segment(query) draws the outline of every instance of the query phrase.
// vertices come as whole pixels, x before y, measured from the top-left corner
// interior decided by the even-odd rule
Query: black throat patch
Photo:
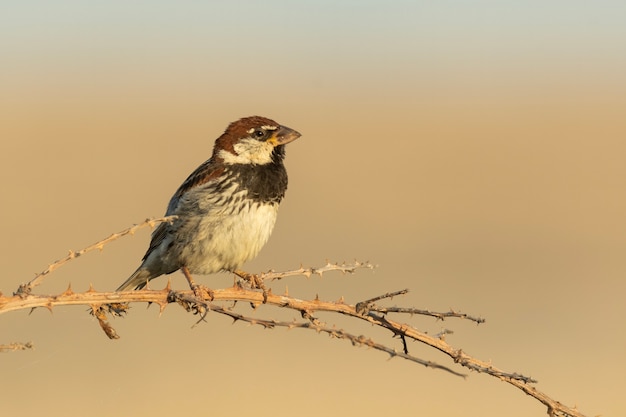
[[[288,178],[286,170],[283,163],[284,153],[283,146],[279,146],[274,149],[271,163],[261,165],[245,164],[236,164],[230,165],[226,168],[233,173],[240,188],[248,191],[247,197],[256,202],[267,203],[279,203],[284,196],[288,183]]]

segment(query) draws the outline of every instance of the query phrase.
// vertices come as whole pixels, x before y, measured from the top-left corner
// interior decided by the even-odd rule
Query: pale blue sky
[[[247,1],[243,2],[215,1],[137,1],[133,2],[57,1],[4,1],[0,7],[0,41],[6,57],[25,55],[36,61],[51,53],[62,59],[65,53],[79,60],[78,54],[119,53],[120,58],[129,53],[158,57],[204,54],[230,59],[238,64],[269,57],[310,64],[325,65],[320,60],[338,58],[340,64],[376,65],[378,60],[394,59],[399,64],[422,64],[447,54],[484,55],[540,53],[582,56],[588,54],[604,63],[624,62],[626,54],[626,3],[618,1],[587,2],[583,1],[392,1]]]

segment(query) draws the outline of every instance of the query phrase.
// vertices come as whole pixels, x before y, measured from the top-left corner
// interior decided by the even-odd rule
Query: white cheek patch
[[[273,145],[267,142],[261,142],[256,139],[243,139],[233,146],[236,155],[224,150],[219,150],[219,156],[228,164],[254,164],[261,165],[270,163],[272,160]]]

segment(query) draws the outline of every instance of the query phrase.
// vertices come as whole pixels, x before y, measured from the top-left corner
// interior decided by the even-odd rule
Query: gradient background
[[[2,291],[9,294],[52,261],[148,217],[161,216],[173,191],[211,152],[213,141],[231,120],[254,114],[268,116],[304,134],[288,148],[289,189],[273,236],[261,255],[244,268],[250,271],[281,270],[357,258],[381,265],[375,272],[290,279],[272,286],[277,293],[287,285],[292,296],[356,301],[408,286],[413,292],[391,303],[446,311],[449,307],[488,318],[486,325],[414,317],[410,322],[429,333],[451,328],[450,344],[506,370],[521,372],[539,380],[538,388],[589,415],[624,416],[626,225],[626,4],[621,1],[436,1],[317,1],[152,2],[5,1],[0,4],[0,175],[2,179]],[[17,312],[0,317],[0,342],[34,341],[36,350],[1,354],[0,407],[3,415],[170,415],[186,412],[216,415],[324,415],[543,416],[546,410],[538,402],[493,378],[475,373],[465,380],[307,331],[253,328],[214,314],[201,326],[190,329],[196,318],[173,306],[158,318],[158,309],[135,305],[129,317],[112,321],[122,340],[109,341],[83,307]],[[112,290],[136,268],[149,242],[148,229],[71,263],[48,278],[37,292],[55,294],[72,284],[73,290]],[[411,353],[449,365],[447,358],[412,342]],[[231,277],[226,274],[200,279],[214,288],[231,285]],[[359,325],[353,332],[373,334],[379,341],[401,347],[387,335]],[[287,313],[264,307],[254,316],[285,318]],[[173,286],[184,288],[183,276],[174,274]]]

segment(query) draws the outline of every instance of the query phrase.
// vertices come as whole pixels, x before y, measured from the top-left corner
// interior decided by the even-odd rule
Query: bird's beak
[[[284,126],[280,126],[274,133],[274,135],[268,141],[274,146],[284,145],[293,141],[300,137],[301,135],[300,133],[290,128]]]

